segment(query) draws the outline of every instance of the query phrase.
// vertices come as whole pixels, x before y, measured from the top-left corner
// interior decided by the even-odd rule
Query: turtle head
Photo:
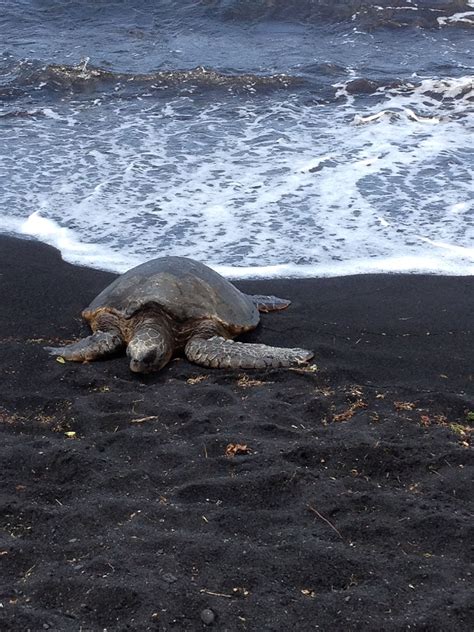
[[[139,373],[148,373],[158,371],[168,363],[172,356],[173,352],[173,345],[170,336],[158,328],[149,326],[141,326],[130,341],[127,347],[127,355],[130,360],[130,368],[132,372]]]

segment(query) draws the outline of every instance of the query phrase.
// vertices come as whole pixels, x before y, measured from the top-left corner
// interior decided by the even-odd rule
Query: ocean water
[[[120,272],[149,258],[173,254],[194,257],[233,277],[316,276],[381,271],[420,271],[447,274],[474,274],[474,99],[473,68],[474,0],[165,0],[158,2],[139,0],[67,0],[3,0],[0,4],[0,232],[36,238],[58,247],[67,261]]]

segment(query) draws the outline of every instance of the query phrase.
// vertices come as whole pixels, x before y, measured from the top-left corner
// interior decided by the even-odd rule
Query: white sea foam
[[[442,17],[438,17],[437,20],[440,26],[444,26],[448,24],[457,22],[471,24],[469,25],[474,25],[474,11],[468,11],[466,12],[462,12],[456,13],[450,16]],[[474,6],[470,3],[469,6]]]
[[[450,255],[442,260],[435,256],[418,257],[414,256],[390,257],[374,259],[355,259],[350,261],[332,263],[328,265],[298,264],[292,263],[261,266],[234,266],[211,264],[213,268],[228,278],[299,278],[319,276],[342,276],[356,274],[387,272],[404,272],[459,274],[458,259],[471,260],[463,270],[463,274],[470,275],[474,274],[474,248],[465,248],[419,237],[424,241],[437,248],[448,250]],[[43,217],[36,211],[23,223],[13,220],[8,224],[12,232],[33,237],[56,248],[62,252],[66,259],[73,263],[108,270],[122,272],[133,266],[143,262],[142,258],[135,256],[125,257],[121,254],[99,248],[95,244],[81,243],[72,230],[60,226],[52,220]]]
[[[369,123],[383,119],[388,119],[390,122],[405,117],[409,120],[413,120],[422,123],[436,124],[441,121],[440,117],[426,117],[420,116],[408,108],[403,108],[401,112],[398,112],[394,110],[385,110],[366,116],[355,115],[354,120],[354,124],[360,124]]]
[[[61,226],[53,220],[43,217],[36,211],[29,216],[25,221],[21,222],[16,220],[10,224],[10,229],[14,232],[27,236],[34,237],[43,242],[53,246],[62,252],[65,258],[76,264],[112,270],[123,268],[123,255],[115,253],[107,248],[98,248],[95,244],[82,243],[74,231]],[[139,264],[141,260],[132,258],[126,267]]]
[[[68,261],[120,271],[152,257],[174,254],[196,257],[231,276],[306,276],[388,271],[411,271],[474,275],[472,165],[468,163],[471,146],[466,130],[472,116],[468,109],[473,96],[472,77],[422,80],[416,85],[381,91],[375,105],[357,109],[353,95],[338,106],[303,105],[296,95],[281,103],[266,97],[201,104],[190,95],[161,103],[156,101],[75,103],[55,106],[55,114],[18,123],[6,137],[11,141],[0,165],[7,215],[0,217],[0,230],[32,235],[59,248]]]

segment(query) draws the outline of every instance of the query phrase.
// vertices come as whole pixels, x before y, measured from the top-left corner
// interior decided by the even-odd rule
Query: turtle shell
[[[119,277],[100,293],[83,312],[83,317],[89,321],[98,310],[104,309],[113,311],[126,318],[131,318],[137,311],[153,305],[161,307],[179,321],[208,318],[216,320],[226,326],[242,331],[253,329],[259,323],[259,312],[249,297],[241,292],[227,280],[206,265],[188,258],[172,256],[151,260],[128,271]]]

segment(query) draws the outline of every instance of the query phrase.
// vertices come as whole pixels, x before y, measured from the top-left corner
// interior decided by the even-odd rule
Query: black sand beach
[[[397,630],[442,631],[472,629],[473,460],[469,445],[474,407],[474,278],[409,275],[376,275],[310,280],[245,281],[236,285],[251,293],[274,293],[294,301],[287,311],[263,316],[263,325],[246,340],[314,349],[317,370],[225,371],[201,369],[180,358],[156,376],[140,377],[130,373],[125,357],[89,364],[61,363],[46,354],[42,346],[76,338],[87,331],[80,321],[80,310],[113,278],[111,274],[68,265],[54,249],[34,242],[0,237],[0,402],[1,456],[0,629],[12,631],[180,630],[193,632],[209,627],[221,631]]]

